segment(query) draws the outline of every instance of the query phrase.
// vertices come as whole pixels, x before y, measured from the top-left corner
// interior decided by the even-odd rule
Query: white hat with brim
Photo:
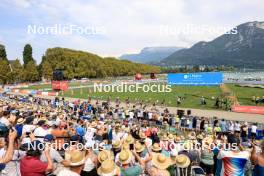
[[[162,148],[161,148],[159,143],[154,143],[151,148],[153,150],[151,151],[158,152],[162,150]]]
[[[65,155],[65,158],[67,158],[66,161],[67,159],[70,163],[70,166],[80,166],[84,164],[85,162],[85,153],[81,151],[75,150],[77,151],[71,151],[64,154],[68,156],[66,157]]]
[[[127,150],[122,150],[119,154],[118,161],[122,164],[129,164],[130,163],[132,159],[132,155],[131,151]]]
[[[98,175],[103,176],[111,176],[116,175],[119,169],[115,164],[113,160],[105,160],[97,170]]]
[[[190,164],[191,162],[188,156],[183,154],[179,154],[181,155],[176,156],[175,163],[177,167],[182,168],[187,168]]]
[[[98,157],[98,161],[101,163],[105,161],[105,160],[112,159],[111,154],[111,152],[107,150],[103,150],[99,152]]]
[[[171,162],[169,158],[164,155],[160,153],[154,154],[153,152],[153,155],[152,162],[155,167],[159,169],[162,169],[163,170],[168,168],[171,164]]]

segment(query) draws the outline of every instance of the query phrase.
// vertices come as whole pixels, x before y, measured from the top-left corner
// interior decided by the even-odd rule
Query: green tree
[[[8,61],[6,60],[1,59],[0,62],[0,83],[3,85],[7,84],[10,80],[10,70],[11,72],[10,67]]]
[[[46,79],[51,80],[53,75],[53,70],[51,64],[48,62],[46,62],[44,61],[41,66],[41,70],[42,76],[43,77]]]
[[[23,54],[23,58],[24,66],[25,67],[29,62],[34,60],[32,56],[32,48],[30,44],[26,44],[24,48]]]
[[[37,66],[34,60],[32,61],[30,61],[25,65],[24,74],[23,73],[24,79],[25,81],[29,81],[31,82],[38,81],[39,79],[39,72],[38,74]]]
[[[20,59],[16,59],[15,61],[10,64],[11,74],[10,72],[11,76],[12,82],[16,82],[14,83],[21,82],[23,79],[23,72],[24,70],[22,65],[19,60]]]
[[[7,60],[6,49],[5,51],[5,46],[0,44],[0,59],[3,60]]]

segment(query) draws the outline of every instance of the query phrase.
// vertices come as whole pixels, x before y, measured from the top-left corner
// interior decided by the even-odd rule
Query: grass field
[[[210,109],[214,109],[214,105],[215,101],[211,98],[221,96],[221,91],[219,87],[210,86],[210,87],[181,86],[173,86],[172,91],[168,93],[142,92],[144,91],[131,93],[131,92],[124,93],[116,92],[93,92],[93,88],[82,88],[82,92],[80,88],[66,91],[63,95],[61,94],[59,95],[67,97],[84,98],[88,98],[90,93],[93,98],[96,98],[106,100],[109,96],[113,102],[117,97],[124,101],[128,96],[131,102],[136,102],[142,100],[147,103],[155,103],[160,105],[163,100],[165,100],[165,105],[170,106],[177,106],[176,100],[178,96],[185,97],[180,106],[181,107],[189,108]],[[207,105],[200,105],[200,101],[201,95],[205,97],[207,101]]]
[[[227,85],[238,99],[238,100],[241,105],[255,105],[255,103],[251,101],[253,96],[260,97],[261,99],[264,95],[264,89],[258,88],[241,87],[237,86],[234,84],[227,84]]]
[[[82,98],[87,99],[89,96],[103,100],[107,100],[110,96],[113,102],[118,96],[123,102],[128,96],[131,102],[137,102],[142,100],[146,103],[153,104],[154,102],[159,105],[165,100],[165,105],[170,106],[177,106],[176,100],[178,96],[185,97],[180,106],[181,107],[187,108],[210,109],[214,109],[215,100],[211,98],[221,97],[222,95],[221,89],[217,86],[173,86],[172,91],[168,93],[164,93],[148,92],[146,93],[142,91],[133,93],[129,92],[124,93],[116,92],[93,92],[93,88],[78,88],[71,90],[66,91],[62,94],[59,95],[61,96],[78,98]],[[239,103],[242,105],[255,105],[251,100],[252,96],[256,96],[260,97],[264,96],[264,89],[255,88],[239,87],[234,84],[227,84],[228,87],[232,92],[238,99]],[[40,85],[29,86],[27,89],[41,90],[42,89],[51,89],[51,84],[44,84]],[[76,82],[69,83],[69,87],[77,87],[81,85],[84,86],[91,85],[91,82],[84,83]],[[200,99],[203,95],[207,99],[207,105],[200,105]]]

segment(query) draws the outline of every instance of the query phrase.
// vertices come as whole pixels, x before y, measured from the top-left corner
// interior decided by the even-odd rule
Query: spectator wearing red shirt
[[[49,153],[49,148],[47,147],[45,147],[45,151],[44,152],[48,162],[47,163],[40,161],[41,151],[38,147],[40,143],[39,141],[33,141],[29,147],[29,151],[28,149],[26,156],[21,160],[20,168],[21,174],[21,176],[45,176],[46,171],[47,172],[51,172],[53,168],[53,165],[52,160]]]

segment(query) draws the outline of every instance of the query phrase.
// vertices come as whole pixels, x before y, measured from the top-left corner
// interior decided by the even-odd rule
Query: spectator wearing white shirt
[[[253,123],[251,127],[251,138],[252,140],[256,139],[257,133],[257,124],[255,123]]]

